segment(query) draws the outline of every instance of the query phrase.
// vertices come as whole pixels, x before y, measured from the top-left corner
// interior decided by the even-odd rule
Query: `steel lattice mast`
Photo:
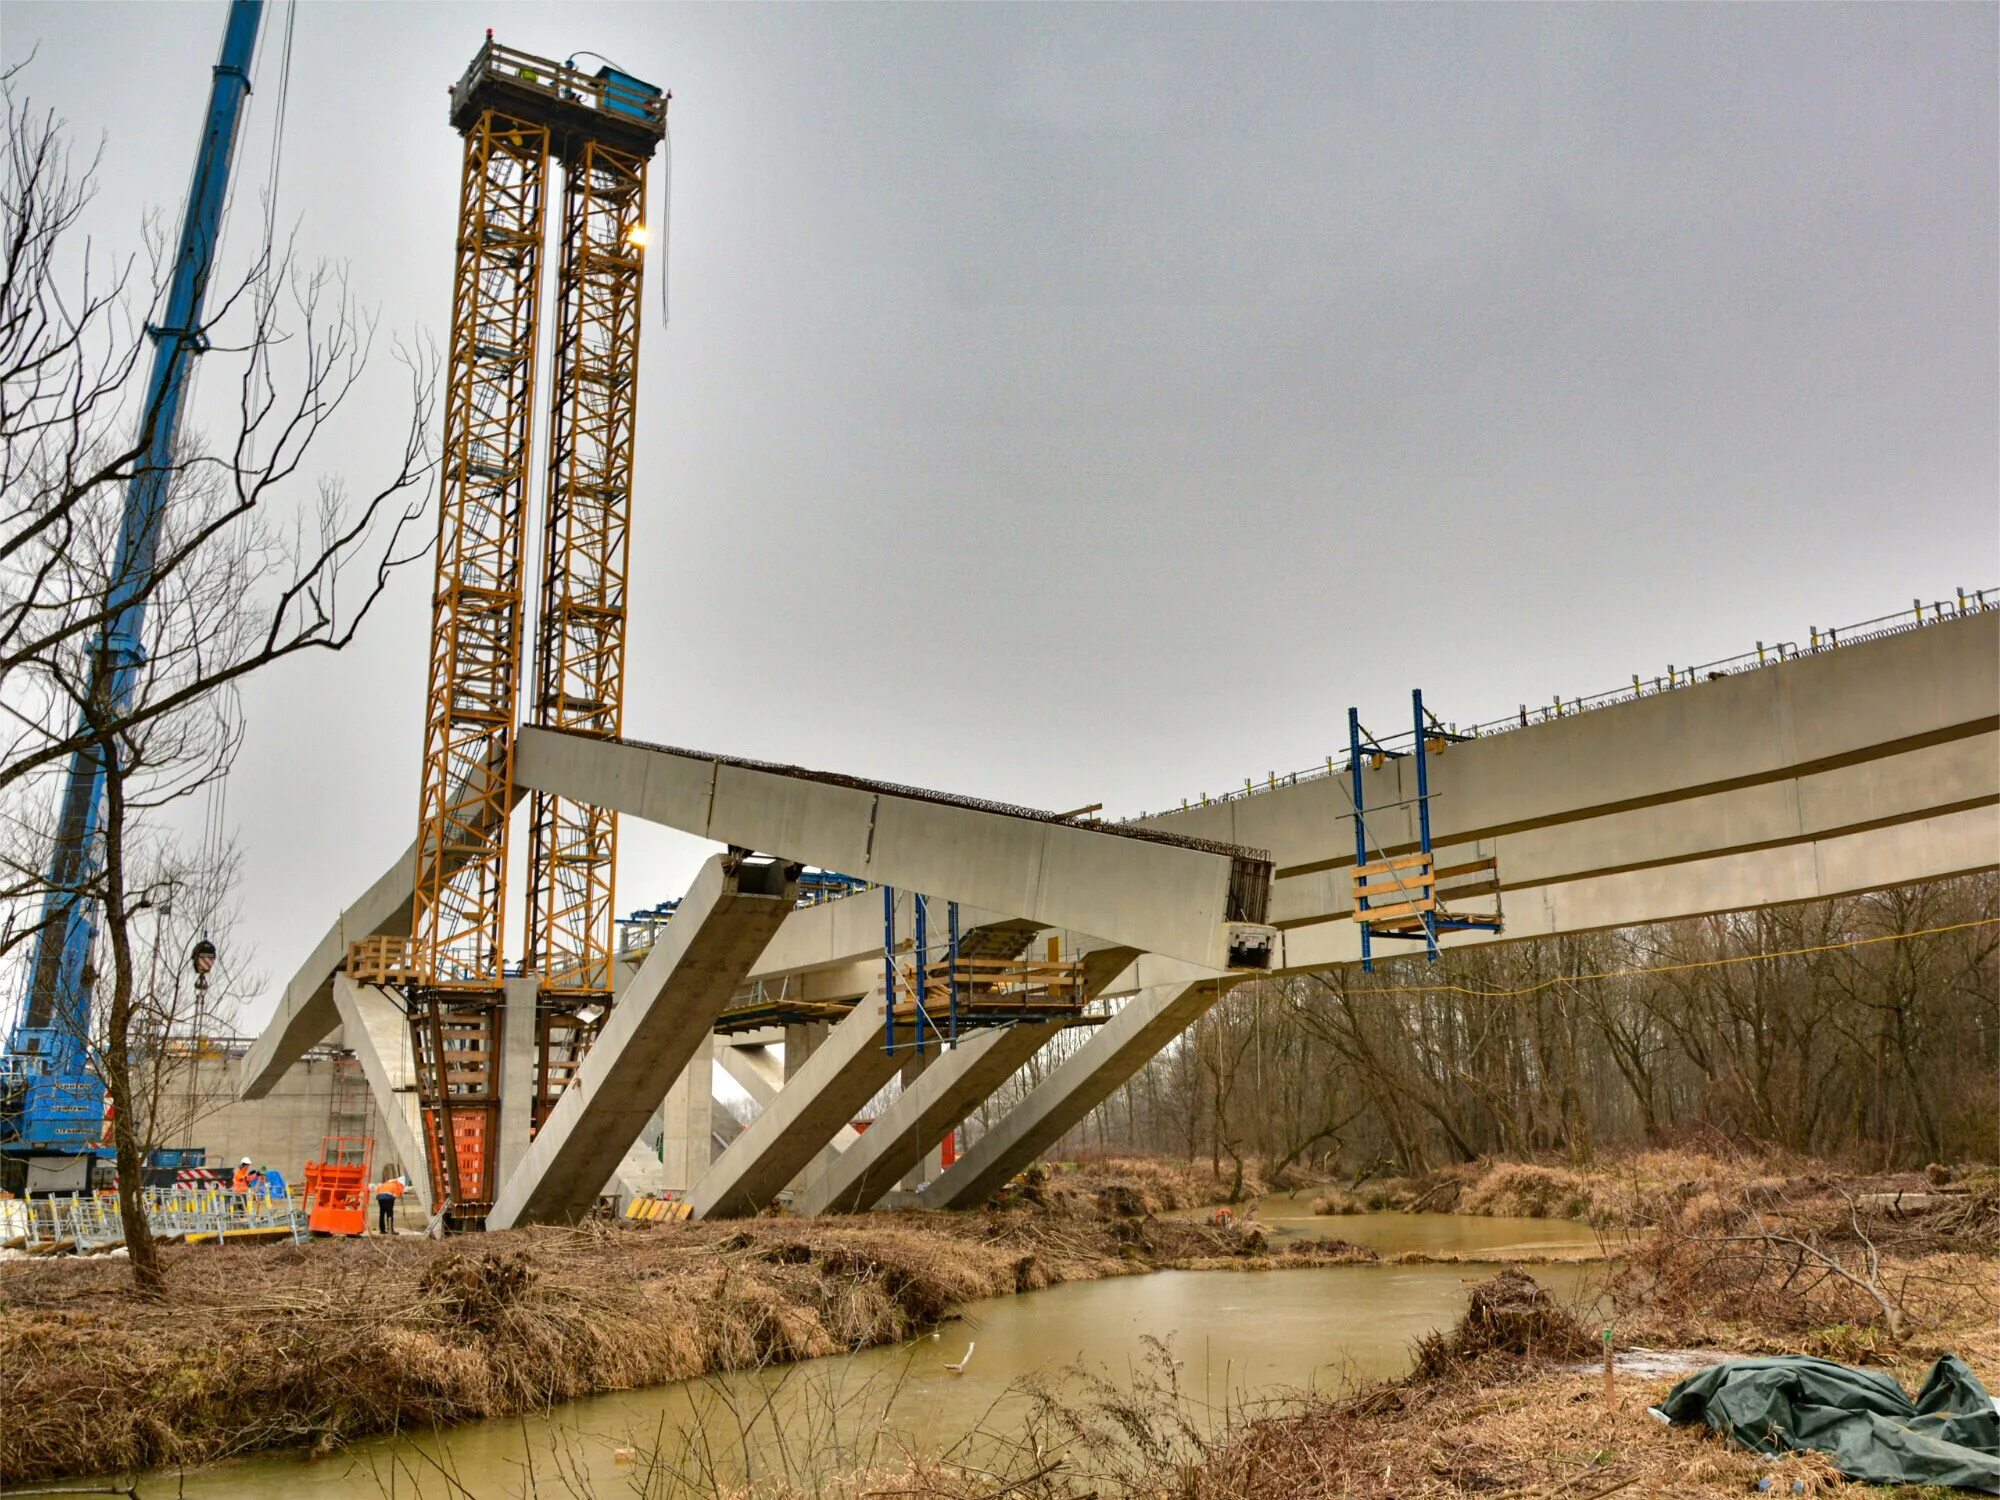
[[[473,1214],[493,1197],[508,832],[519,677],[525,508],[528,493],[549,132],[544,126],[488,108],[465,129],[426,721],[410,955],[417,989],[412,1017],[434,1201]]]
[[[407,943],[358,944],[348,969],[359,978],[405,985],[434,1206],[454,1228],[481,1224],[497,1189],[509,812],[523,632],[522,603],[548,161],[553,154],[566,166],[552,442],[536,717],[555,726],[612,735],[621,727],[625,594],[646,161],[665,132],[661,92],[607,67],[593,76],[495,44],[490,36],[452,92],[451,119],[465,140],[447,390],[445,439],[411,935]],[[548,973],[558,996],[544,1010],[609,1002],[613,820],[595,808],[536,803],[528,968]],[[571,1055],[587,1033],[570,1027]],[[553,1089],[545,1056],[540,1093]]]
[[[622,732],[629,530],[643,279],[646,156],[587,139],[566,163],[539,619],[532,714],[539,725],[603,737]],[[541,978],[536,1126],[559,1094],[590,1032],[586,1008],[607,1005],[612,996],[616,814],[539,791],[531,801],[526,968]]]

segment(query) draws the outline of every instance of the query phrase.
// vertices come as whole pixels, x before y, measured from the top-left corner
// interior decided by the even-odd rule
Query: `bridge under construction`
[[[1837,896],[2000,865],[2000,597],[1960,594],[1859,628],[1630,683],[1606,695],[1461,728],[1414,692],[1391,733],[1349,710],[1343,751],[1318,767],[1134,819],[1042,811],[836,772],[648,743],[626,737],[627,635],[649,169],[666,133],[669,94],[630,73],[518,52],[489,35],[450,92],[447,119],[462,149],[423,736],[411,837],[298,966],[239,1072],[242,1098],[260,1099],[336,1031],[365,1078],[392,1160],[422,1167],[417,1190],[439,1228],[460,1231],[577,1219],[614,1196],[671,1194],[681,1215],[863,1211],[907,1188],[934,1207],[979,1205],[1232,989],[1259,977]],[[637,818],[716,846],[686,892],[620,924],[616,876],[620,820]],[[1086,1037],[948,1165],[939,1148],[1044,1048],[1073,1031]],[[711,1158],[709,1119],[717,1068],[755,1101],[756,1119]],[[509,933],[510,888],[526,920]]]

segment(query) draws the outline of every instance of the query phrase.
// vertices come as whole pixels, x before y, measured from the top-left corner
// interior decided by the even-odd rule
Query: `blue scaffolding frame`
[[[946,1027],[940,1028],[930,1016],[925,1001],[928,987],[929,897],[913,892],[913,942],[914,1054],[920,1058],[926,1055],[926,1030],[942,1046],[957,1046],[960,1031],[958,962],[960,939],[959,904],[954,900],[947,903],[947,941],[946,956],[949,1006]],[[895,954],[897,935],[895,888],[884,886],[884,982],[885,1008],[884,1051],[892,1055],[897,1049],[896,1009],[897,979]]]
[[[1471,738],[1447,731],[1425,708],[1421,689],[1412,689],[1413,733],[1411,752],[1384,746],[1362,728],[1356,707],[1348,710],[1350,795],[1356,847],[1355,918],[1359,926],[1363,971],[1373,973],[1373,938],[1382,937],[1424,942],[1429,962],[1439,959],[1439,933],[1473,930],[1502,931],[1501,913],[1450,913],[1440,903],[1439,881],[1452,876],[1494,870],[1493,893],[1498,899],[1497,869],[1492,858],[1440,873],[1436,868],[1432,840],[1428,762],[1431,742],[1441,745]],[[1419,841],[1417,854],[1393,860],[1378,846],[1384,860],[1371,867],[1362,763],[1365,753],[1387,760],[1414,754]],[[1371,870],[1386,874],[1391,889],[1406,899],[1401,906],[1374,909],[1364,874]],[[1401,925],[1395,929],[1378,926],[1367,913],[1379,909],[1385,919],[1393,913]]]

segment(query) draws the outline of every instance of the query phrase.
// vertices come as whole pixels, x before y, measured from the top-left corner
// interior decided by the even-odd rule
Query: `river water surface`
[[[1074,1393],[1088,1384],[1082,1369],[1122,1387],[1172,1374],[1198,1411],[1305,1389],[1325,1390],[1402,1374],[1417,1336],[1456,1321],[1482,1268],[1462,1265],[1361,1265],[1254,1272],[1163,1272],[1068,1285],[975,1303],[931,1338],[783,1367],[590,1398],[536,1416],[471,1423],[420,1437],[370,1439],[311,1465],[292,1455],[254,1458],[174,1475],[140,1476],[141,1496],[345,1497],[633,1495],[655,1452],[673,1469],[745,1477],[809,1479],[891,1457],[905,1447],[937,1455],[976,1429],[1001,1434],[1020,1429],[1031,1403],[1021,1383],[1037,1378]],[[1507,1257],[1593,1247],[1583,1226],[1555,1221],[1388,1214],[1312,1219],[1307,1205],[1281,1197],[1262,1202],[1258,1216],[1280,1240],[1304,1233],[1333,1235],[1389,1252],[1411,1249]],[[1588,1296],[1596,1275],[1587,1265],[1546,1265],[1533,1273],[1561,1298]],[[962,1374],[948,1371],[970,1344],[977,1344]],[[655,1472],[648,1495],[673,1494]],[[1170,1372],[1152,1341],[1170,1349]]]

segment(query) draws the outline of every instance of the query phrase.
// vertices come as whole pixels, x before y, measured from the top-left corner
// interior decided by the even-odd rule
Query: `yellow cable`
[[[1894,942],[2000,924],[2000,915],[1904,933],[1887,934],[1776,952],[1737,955],[1647,968],[1629,968],[1575,976],[1562,976],[1519,989],[1505,990],[1485,990],[1451,984],[1392,986],[1359,990],[1355,994],[1415,994],[1450,993],[1485,999],[1511,999],[1531,996],[1556,986],[1651,974],[1687,971],[1851,949],[1874,944]]]

